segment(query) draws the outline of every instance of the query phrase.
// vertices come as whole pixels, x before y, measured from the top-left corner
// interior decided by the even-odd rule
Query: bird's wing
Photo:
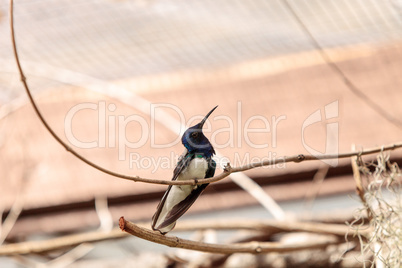
[[[173,175],[172,181],[176,180],[180,173],[188,166],[192,159],[194,159],[195,155],[192,153],[188,153],[187,150],[186,150],[181,157],[174,170]]]
[[[208,169],[207,169],[205,178],[210,178],[214,176],[216,167],[216,162],[211,158],[209,158],[208,161]]]
[[[161,229],[168,226],[173,223],[185,213],[191,206],[204,190],[209,184],[210,183],[206,183],[198,186],[182,201],[175,206],[173,208],[166,217],[166,218],[160,226],[157,227]],[[216,163],[212,158],[208,159],[208,167],[205,178],[213,177],[215,173],[216,165]]]
[[[172,181],[175,181],[179,175],[189,164],[194,157],[194,154],[191,154],[185,151],[185,152],[179,160],[174,170]],[[155,213],[152,218],[152,227],[155,231],[155,225],[159,217],[165,202],[170,191],[173,185],[169,185],[169,186],[157,207],[157,209]]]

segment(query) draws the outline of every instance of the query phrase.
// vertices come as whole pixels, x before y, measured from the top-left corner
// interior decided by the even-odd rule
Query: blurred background
[[[178,157],[183,150],[179,137],[186,127],[196,124],[213,106],[220,105],[211,116],[205,133],[217,150],[218,174],[228,161],[233,166],[291,155],[306,154],[341,153],[375,147],[399,142],[402,132],[402,0],[383,1],[258,0],[240,1],[63,1],[43,0],[39,1],[16,1],[14,15],[17,48],[28,83],[43,115],[58,135],[89,160],[118,173],[170,180]],[[167,186],[131,182],[109,176],[83,163],[67,152],[51,137],[36,116],[21,84],[12,49],[9,26],[8,1],[0,0],[0,209],[2,213],[1,238],[7,243],[47,239],[94,230],[110,230],[117,225],[120,216],[135,222],[149,222]],[[231,219],[301,219],[343,222],[352,218],[355,211],[362,206],[356,194],[350,158],[329,163],[319,161],[280,164],[251,170],[211,185],[181,220]],[[163,267],[196,259],[193,255],[131,237],[124,237],[48,253],[0,257],[0,267],[37,267],[41,265],[81,267],[112,267],[119,265],[130,267]],[[212,235],[217,242],[226,243],[234,232],[225,232]],[[199,233],[172,231],[174,235],[195,239]],[[402,160],[402,151],[394,150],[390,158],[398,163]],[[253,260],[247,267],[259,267]],[[251,182],[253,193],[244,181]]]

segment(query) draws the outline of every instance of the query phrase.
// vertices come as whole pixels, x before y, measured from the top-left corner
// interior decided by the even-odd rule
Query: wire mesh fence
[[[259,0],[242,1],[54,1],[18,1],[15,8],[17,41],[24,60],[41,63],[82,73],[102,79],[115,79],[173,72],[191,69],[209,69],[226,67],[236,63],[314,49],[310,42],[282,0],[263,1]],[[363,43],[375,44],[402,38],[401,4],[397,1],[380,1],[376,0],[364,1],[333,1],[305,0],[303,1],[289,1],[290,5],[324,48],[328,48]],[[8,63],[12,60],[8,35],[7,1],[2,1],[1,7],[2,15],[1,25],[0,57]]]

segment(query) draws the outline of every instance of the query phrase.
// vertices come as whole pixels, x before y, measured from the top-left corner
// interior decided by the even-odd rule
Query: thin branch
[[[287,221],[265,220],[240,220],[232,219],[229,221],[206,220],[202,221],[180,221],[175,228],[175,232],[211,229],[218,230],[246,230],[259,231],[271,235],[282,232],[308,232],[312,233],[333,235],[343,238],[346,233],[348,237],[353,238],[355,234],[351,232],[349,227],[342,224],[330,224],[314,222]],[[29,241],[11,244],[7,244],[0,246],[0,256],[19,255],[23,255],[35,253],[43,253],[73,247],[85,243],[92,243],[107,240],[123,238],[128,236],[128,233],[120,231],[120,228],[114,228],[109,232],[105,232],[101,230],[93,231],[85,233],[69,235],[59,237],[41,241]],[[363,236],[368,236],[372,230],[366,226],[359,227],[359,233]],[[151,223],[142,223],[136,225],[144,228]]]
[[[223,179],[228,176],[232,173],[244,171],[259,167],[274,165],[291,162],[298,163],[305,161],[309,161],[330,159],[334,159],[349,158],[353,156],[357,156],[366,155],[377,153],[382,151],[393,150],[402,147],[402,143],[396,143],[391,145],[372,148],[358,152],[352,152],[340,154],[308,155],[300,154],[292,156],[287,156],[281,157],[274,159],[266,160],[256,163],[247,164],[239,167],[231,167],[230,164],[227,165],[222,173],[218,175],[211,178],[200,180],[196,182],[192,181],[172,181],[168,184],[176,185],[180,185],[212,183]]]
[[[384,146],[358,152],[352,152],[341,154],[315,155],[305,155],[301,154],[288,157],[282,157],[275,159],[267,160],[257,163],[253,163],[238,167],[232,167],[228,164],[225,168],[224,172],[211,178],[195,181],[194,180],[172,181],[156,179],[145,178],[137,176],[131,176],[115,172],[107,169],[92,162],[74,150],[57,135],[47,122],[40,111],[32,95],[30,90],[20,62],[15,39],[13,8],[13,0],[10,0],[10,7],[9,11],[10,15],[10,23],[11,33],[14,55],[20,75],[20,78],[31,103],[37,115],[45,127],[57,142],[65,148],[69,152],[85,163],[102,172],[112,176],[136,182],[140,182],[153,184],[174,185],[192,185],[216,182],[225,178],[233,173],[249,170],[258,167],[267,166],[289,162],[294,162],[298,163],[303,161],[316,160],[331,159],[348,158],[353,156],[377,153],[383,150],[392,150],[402,147],[402,143],[398,143],[387,146]]]
[[[215,244],[192,241],[168,235],[162,235],[158,232],[143,228],[128,221],[127,222],[122,216],[119,221],[120,228],[124,231],[143,239],[156,243],[172,247],[214,253],[222,254],[245,253],[250,253],[255,254],[271,252],[287,252],[301,250],[320,248],[324,248],[329,245],[334,244],[339,244],[342,239],[337,239],[333,241],[317,242],[310,241],[306,243],[294,244],[283,244],[275,242],[260,242],[256,241],[243,243],[223,244]]]
[[[111,231],[106,233],[101,231],[95,231],[81,234],[77,234],[59,237],[42,241],[30,241],[12,244],[8,244],[0,246],[0,256],[21,255],[36,253],[42,253],[61,249],[68,248],[79,245],[83,243],[87,243],[103,241],[105,240],[126,237],[126,234],[122,232],[116,228]]]
[[[19,266],[26,267],[34,267],[36,268],[41,267],[39,266],[43,264],[42,263],[27,256],[17,255],[16,255],[11,258],[17,263],[21,265]]]
[[[22,196],[20,195],[22,194],[18,194],[16,200],[12,206],[9,213],[6,218],[4,222],[0,227],[0,245],[3,244],[11,230],[14,226],[19,216],[22,211],[24,205],[24,201]]]
[[[93,245],[88,243],[84,243],[77,246],[61,256],[58,257],[44,264],[44,267],[67,267],[78,260],[86,255],[95,248],[94,247]]]
[[[360,198],[365,208],[366,208],[367,216],[370,222],[372,219],[372,214],[370,211],[369,206],[365,197],[365,190],[364,190],[361,178],[360,173],[358,162],[359,159],[358,156],[355,156],[351,158],[351,162],[354,180],[355,180],[356,188],[356,192]],[[352,145],[352,150],[354,150],[356,145]]]
[[[113,228],[113,219],[110,210],[109,210],[107,197],[101,196],[95,198],[95,210],[99,219],[100,223],[99,230],[106,232],[111,231]]]
[[[276,220],[283,220],[286,218],[286,214],[284,211],[273,198],[269,195],[264,190],[258,183],[251,179],[242,172],[238,172],[230,175],[231,180],[234,182],[256,199],[261,205],[269,211]]]
[[[353,237],[354,233],[349,233],[350,229],[349,227],[343,224],[334,224],[314,222],[290,221],[264,220],[240,220],[232,219],[229,221],[225,220],[219,221],[216,220],[212,221],[185,221],[179,222],[175,228],[175,231],[202,230],[203,229],[228,230],[249,230],[265,232],[273,234],[283,232],[307,232],[321,234],[326,234],[340,236],[344,237],[346,233],[348,236]],[[371,231],[368,226],[362,226],[360,231],[358,232],[363,236],[369,235]]]
[[[329,165],[325,164],[320,167],[315,174],[313,178],[311,187],[310,188],[307,192],[305,196],[304,207],[305,211],[308,208],[310,211],[314,201],[318,195],[321,187],[329,170]]]
[[[22,165],[21,171],[22,171],[20,184],[18,188],[18,192],[16,194],[15,200],[6,218],[2,224],[0,224],[0,245],[3,244],[12,229],[17,221],[24,207],[25,200],[24,195],[25,197],[25,192],[27,180],[27,176],[29,172],[30,167],[27,163],[27,159],[24,149],[22,152],[22,160],[21,167]],[[26,148],[24,145],[25,141],[21,147],[22,149]],[[0,215],[2,215],[1,211]],[[15,151],[15,146],[14,149]],[[1,218],[0,221],[1,223]]]

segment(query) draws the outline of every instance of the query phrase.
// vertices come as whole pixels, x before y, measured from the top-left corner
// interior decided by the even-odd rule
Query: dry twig
[[[360,174],[359,165],[358,166],[359,156],[355,156],[351,158],[351,163],[353,174],[354,179],[356,184],[356,192],[360,199],[366,209],[367,215],[369,222],[372,220],[372,214],[370,211],[370,209],[365,197],[365,190],[364,190]],[[354,150],[356,146],[352,145],[352,150]]]
[[[312,233],[334,235],[340,237],[347,235],[352,238],[355,234],[350,231],[349,227],[342,224],[329,224],[313,222],[308,222],[265,220],[238,220],[232,219],[229,221],[218,221],[214,220],[196,221],[185,221],[179,222],[175,228],[175,231],[190,231],[206,229],[223,230],[248,230],[259,231],[271,235],[282,232],[308,232]],[[61,249],[68,248],[84,243],[90,243],[113,239],[117,239],[127,237],[127,233],[121,231],[118,227],[108,232],[100,230],[79,234],[68,235],[41,241],[30,241],[4,245],[0,246],[0,256],[13,255],[23,255],[35,253],[43,253]],[[371,230],[362,226],[359,231],[361,235],[368,235]],[[149,223],[136,224],[146,230],[145,227],[151,224]],[[131,225],[127,225],[125,229],[129,229]]]
[[[304,204],[305,209],[309,208],[310,210],[312,206],[314,201],[318,195],[321,187],[327,175],[330,166],[326,164],[323,164],[317,171],[314,176],[312,181],[312,185],[309,190],[309,191],[306,192],[304,199],[305,199]]]
[[[158,232],[141,227],[130,222],[121,217],[119,221],[120,228],[124,231],[143,239],[156,243],[165,245],[171,247],[187,249],[220,254],[247,253],[257,254],[267,252],[287,252],[301,250],[320,248],[324,248],[329,245],[334,244],[338,244],[341,240],[321,242],[309,242],[297,244],[287,245],[275,242],[258,242],[256,241],[244,243],[222,244],[214,244],[192,241],[168,235],[162,235]]]
[[[356,216],[356,220],[363,215],[363,210],[368,212],[370,219],[369,225],[373,231],[362,240],[358,231],[357,234],[360,241],[361,256],[368,254],[373,257],[365,260],[371,262],[371,267],[401,267],[402,253],[402,241],[400,236],[402,224],[402,211],[401,192],[402,174],[397,163],[390,162],[389,155],[382,153],[377,156],[377,162],[365,163],[362,161],[354,162],[356,166],[355,168],[360,170],[357,177],[358,188],[361,188],[359,195],[363,197],[364,209],[361,209]],[[359,227],[359,223],[351,222],[351,228]],[[364,184],[361,181],[360,173],[364,175],[366,180]]]
[[[76,234],[67,236],[59,237],[52,239],[41,241],[31,241],[4,245],[0,246],[0,256],[21,255],[31,254],[36,253],[42,253],[61,249],[68,248],[79,245],[85,243],[96,242],[111,239],[121,238],[126,236],[126,234],[121,232],[119,229],[113,229],[112,231],[107,233],[99,231],[90,232],[82,234]]]

